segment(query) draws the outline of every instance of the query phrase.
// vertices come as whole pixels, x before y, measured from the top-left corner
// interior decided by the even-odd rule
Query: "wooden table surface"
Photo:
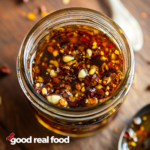
[[[71,138],[70,144],[19,144],[12,146],[9,141],[6,141],[6,137],[11,133],[14,132],[16,137],[28,137],[32,135],[34,137],[44,137],[49,136],[64,137],[55,134],[42,126],[38,122],[34,116],[29,104],[25,98],[23,93],[20,87],[17,79],[16,70],[16,60],[19,49],[23,39],[32,26],[42,17],[38,14],[35,21],[28,20],[27,18],[22,16],[22,11],[27,13],[32,12],[42,4],[46,6],[48,12],[54,11],[60,9],[67,7],[85,7],[97,10],[109,16],[111,16],[110,8],[108,4],[107,0],[72,0],[68,5],[64,5],[61,0],[31,0],[26,3],[19,3],[19,0],[0,0],[0,66],[4,65],[8,65],[12,73],[9,75],[4,77],[0,77],[0,95],[2,98],[2,102],[0,105],[0,150],[117,150],[117,146],[119,137],[122,130],[131,117],[143,106],[150,103],[150,91],[145,91],[149,83],[150,85],[150,65],[148,65],[147,61],[150,60],[150,15],[150,0],[121,0],[124,4],[132,14],[133,14],[140,24],[142,28],[144,36],[144,46],[140,52],[135,53],[136,69],[136,81],[135,85],[131,89],[127,98],[123,105],[120,109],[121,110],[114,122],[102,131],[94,135],[89,137],[79,138]],[[145,18],[141,17],[141,12],[145,12],[148,16]],[[117,130],[114,133],[114,127]]]

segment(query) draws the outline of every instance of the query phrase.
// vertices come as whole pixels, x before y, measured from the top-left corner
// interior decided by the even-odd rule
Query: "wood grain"
[[[38,14],[35,21],[31,21],[21,15],[21,12],[25,12],[27,13],[31,12],[42,4],[46,6],[48,11],[49,12],[68,7],[85,7],[97,10],[109,16],[111,16],[110,8],[107,0],[72,0],[68,5],[64,5],[61,0],[31,0],[27,3],[21,3],[17,0],[0,0],[0,65],[8,65],[13,74],[0,78],[0,94],[2,97],[2,102],[0,105],[0,150],[59,150],[117,150],[117,146],[119,137],[122,130],[131,117],[135,114],[138,109],[147,104],[150,103],[150,92],[146,91],[146,87],[150,81],[150,65],[147,64],[147,60],[150,60],[150,15],[150,0],[121,0],[124,4],[133,15],[137,19],[141,26],[143,31],[145,39],[143,49],[139,52],[135,53],[136,67],[142,71],[136,73],[137,80],[136,83],[137,88],[136,89],[132,87],[126,100],[121,108],[121,110],[118,116],[115,121],[102,131],[92,136],[83,138],[71,138],[71,142],[68,144],[18,144],[12,147],[10,144],[6,139],[6,138],[11,132],[15,132],[15,137],[28,137],[32,135],[34,137],[44,137],[53,135],[57,137],[63,137],[54,133],[46,129],[41,125],[37,121],[34,116],[29,104],[26,100],[17,80],[16,69],[16,60],[20,45],[23,39],[32,26],[42,17]],[[142,18],[141,15],[142,11],[147,13],[147,18]],[[119,128],[117,134],[113,131],[115,127]]]

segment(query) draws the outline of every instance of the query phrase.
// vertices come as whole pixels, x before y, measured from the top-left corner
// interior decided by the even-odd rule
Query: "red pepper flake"
[[[39,95],[41,93],[42,87],[37,88],[35,84],[34,87],[34,88],[37,92]]]
[[[61,36],[65,36],[65,32],[64,34],[61,34]]]
[[[6,66],[2,66],[1,68],[0,66],[0,74],[6,75],[11,73],[10,69]]]
[[[58,75],[61,76],[63,75],[63,71],[61,70]]]
[[[34,72],[32,72],[32,77],[34,77]]]
[[[101,89],[100,89],[96,92],[103,97],[105,92]]]
[[[119,127],[115,126],[114,125],[113,130],[116,134],[118,132],[118,128]]]
[[[120,63],[123,64],[123,60],[121,58]]]
[[[53,47],[48,47],[47,50],[51,53],[53,53],[54,50]]]
[[[95,93],[96,93],[96,89],[94,88],[90,88],[88,92],[88,97],[92,97],[90,98],[94,97]]]
[[[100,74],[103,74],[105,72],[101,71],[100,70]]]
[[[101,42],[97,42],[98,44],[98,46],[102,46],[102,43]]]
[[[65,70],[64,73],[67,74],[71,71],[69,70]]]
[[[109,48],[112,48],[113,46],[110,42],[108,45]]]
[[[148,85],[147,90],[150,90],[150,85]]]
[[[147,37],[146,35],[144,38],[145,41],[148,41],[149,39],[148,35]]]
[[[118,87],[118,85],[115,86],[117,87],[113,88],[116,90]]]
[[[53,81],[54,83],[58,83],[57,84],[61,82],[60,79],[56,78],[54,78]]]
[[[24,12],[21,12],[21,16],[26,17],[27,16],[26,12],[22,11]]]
[[[148,132],[144,129],[144,126],[140,126],[140,129],[135,132],[137,137],[139,140],[144,138],[148,136]]]
[[[109,53],[106,51],[104,51],[104,54],[107,55]]]
[[[103,46],[106,47],[107,46],[107,42],[103,43]]]
[[[70,51],[67,49],[66,48],[65,53],[68,53]]]
[[[38,66],[41,62],[39,59],[37,62],[37,64]]]
[[[80,31],[80,34],[84,34],[84,32],[82,31]]]
[[[96,76],[94,76],[92,77],[92,81],[94,81],[98,82],[100,78],[97,74]]]
[[[142,12],[141,15],[142,18],[146,18],[147,16],[148,15],[144,12]]]
[[[45,63],[45,68],[48,69],[47,63],[46,65]]]
[[[82,87],[81,86],[78,82],[75,86],[76,89],[80,91]]]
[[[125,139],[126,138],[129,138],[130,136],[128,132],[126,131],[124,134]]]
[[[93,45],[93,43],[94,42],[90,41],[90,45]]]

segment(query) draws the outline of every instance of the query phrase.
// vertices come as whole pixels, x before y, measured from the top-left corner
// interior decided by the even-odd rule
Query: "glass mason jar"
[[[128,39],[125,34],[119,26],[109,18],[99,12],[93,10],[82,8],[69,8],[67,9],[60,10],[50,14],[44,18],[39,21],[29,32],[26,36],[22,43],[17,60],[17,73],[19,82],[21,87],[23,91],[30,103],[33,108],[36,117],[41,124],[47,128],[59,134],[72,136],[73,137],[78,137],[90,135],[102,129],[109,122],[110,122],[115,115],[115,113],[124,101],[125,100],[131,86],[133,80],[135,63],[134,60],[134,54],[132,48]],[[123,56],[124,63],[123,68],[123,79],[118,89],[104,102],[92,107],[80,109],[71,109],[60,107],[49,102],[36,92],[32,85],[32,61],[36,52],[36,48],[40,40],[47,35],[50,34],[51,30],[59,28],[66,25],[77,25],[75,24],[90,26],[102,31],[110,37],[116,44],[119,48]]]

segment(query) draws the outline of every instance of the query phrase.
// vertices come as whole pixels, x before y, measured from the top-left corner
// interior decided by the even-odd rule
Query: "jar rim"
[[[76,7],[72,7],[74,8],[68,8],[59,10],[50,14],[43,18],[33,26],[31,30],[28,33],[23,41],[19,51],[19,54],[17,60],[17,74],[20,85],[23,91],[30,101],[37,107],[41,109],[48,109],[47,104],[48,106],[52,107],[51,112],[62,115],[63,116],[68,115],[72,117],[73,117],[74,114],[77,114],[77,116],[83,116],[87,114],[93,114],[104,111],[109,108],[109,109],[113,109],[111,107],[114,103],[116,107],[117,103],[118,105],[117,97],[115,97],[116,101],[115,103],[112,102],[114,99],[114,95],[117,96],[118,92],[120,95],[118,96],[122,96],[127,94],[131,86],[133,80],[134,70],[134,64],[135,66],[134,59],[134,54],[132,48],[128,39],[126,35],[122,29],[112,20],[108,17],[101,13],[97,11],[86,8]],[[75,12],[79,12],[79,11],[88,13],[97,16],[101,19],[111,22],[116,29],[122,31],[120,32],[122,33],[118,32],[124,40],[126,43],[126,47],[128,50],[128,67],[123,80],[120,85],[121,88],[122,86],[122,93],[120,93],[120,89],[119,88],[110,96],[108,98],[104,103],[100,103],[94,106],[86,108],[79,109],[69,108],[64,108],[50,103],[46,101],[46,99],[41,96],[36,92],[35,91],[29,80],[27,76],[25,67],[24,62],[25,64],[24,58],[25,52],[24,54],[26,43],[27,45],[28,40],[32,35],[32,33],[36,31],[43,23],[52,18],[59,15],[67,15],[68,11],[70,13],[71,11]],[[43,99],[46,104],[46,105],[42,104],[35,104],[37,103],[36,98],[41,99],[39,100]],[[111,106],[107,104],[107,107],[103,107],[103,109],[101,109],[103,105],[110,101]],[[29,90],[32,95],[34,92],[34,98],[29,94]],[[73,115],[68,113],[73,112]],[[101,108],[98,107],[102,106],[101,107]],[[78,114],[81,113],[83,114]]]

